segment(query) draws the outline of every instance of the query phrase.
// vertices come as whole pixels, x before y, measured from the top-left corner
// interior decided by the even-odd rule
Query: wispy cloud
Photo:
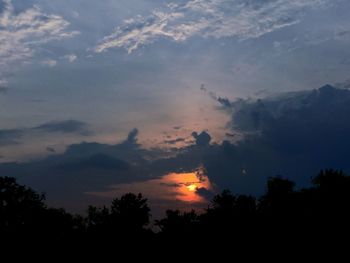
[[[60,16],[52,14],[46,14],[41,11],[39,7],[35,6],[18,13],[15,10],[11,0],[2,0],[4,7],[0,15],[0,67],[1,71],[8,70],[12,64],[17,62],[21,63],[26,62],[31,58],[39,46],[54,40],[59,40],[72,37],[79,33],[76,31],[68,31],[67,29],[70,24]]]
[[[78,58],[76,54],[68,54],[63,57],[63,58],[67,60],[71,63],[72,63]]]
[[[49,66],[50,67],[55,67],[57,65],[57,61],[52,59],[48,59],[41,62],[43,63],[41,64]]]
[[[212,37],[212,38],[235,37],[241,40],[256,38],[284,27],[290,26],[300,22],[306,10],[323,7],[330,0],[269,0],[265,1],[257,0],[191,0],[184,4],[169,3],[162,11],[155,11],[148,17],[139,16],[124,21],[124,24],[118,27],[115,32],[103,39],[95,49],[97,53],[102,52],[111,48],[124,48],[130,53],[143,45],[152,43],[160,38],[168,38],[177,42],[182,42],[194,36],[200,36],[206,38]]]
[[[46,123],[34,128],[35,129],[41,130],[47,132],[51,132],[72,133],[76,133],[78,134],[88,136],[86,135],[91,135],[92,133],[89,129],[89,125],[86,123],[80,121],[74,120],[68,120],[64,121],[58,121]]]
[[[63,121],[54,121],[45,123],[35,127],[27,128],[4,129],[0,129],[0,147],[10,145],[19,144],[22,137],[29,134],[34,131],[38,131],[42,133],[49,133],[74,134],[82,136],[89,136],[93,134],[93,131],[90,130],[90,126],[87,123],[75,120],[65,120]]]

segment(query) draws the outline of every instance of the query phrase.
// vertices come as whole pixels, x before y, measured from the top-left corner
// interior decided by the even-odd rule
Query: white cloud
[[[330,0],[268,0],[264,1],[260,0],[191,0],[184,4],[168,4],[165,11],[154,11],[150,16],[146,17],[138,16],[134,18],[126,20],[123,25],[118,27],[115,32],[103,39],[95,49],[97,53],[113,48],[125,48],[130,53],[142,45],[149,44],[162,37],[178,42],[184,41],[191,37],[195,36],[219,38],[226,37],[235,37],[241,40],[256,38],[284,27],[299,23],[305,11],[314,8],[318,8],[324,6]]]
[[[57,61],[52,59],[48,59],[41,62],[43,63],[41,64],[49,66],[50,67],[55,67],[57,65]]]
[[[152,12],[154,13],[150,16],[145,18],[140,16],[135,19],[126,20],[124,25],[120,27],[112,34],[104,38],[101,44],[96,47],[95,50],[98,53],[110,48],[117,47],[125,47],[128,51],[130,53],[141,45],[151,43],[157,39],[161,36],[165,36],[173,38],[177,38],[174,33],[167,30],[167,27],[170,21],[176,20],[183,16],[183,14],[174,12],[172,13]]]
[[[65,55],[63,58],[67,60],[71,63],[72,63],[77,59],[77,55],[75,54],[67,54],[69,55]]]
[[[4,72],[5,71],[10,70],[14,63],[23,63],[28,62],[30,58],[32,58],[37,48],[44,44],[54,40],[59,40],[72,37],[79,33],[76,31],[67,31],[69,23],[60,16],[51,14],[46,14],[41,11],[39,7],[35,6],[18,13],[14,9],[11,0],[2,0],[4,7],[2,13],[0,13],[0,70]],[[53,60],[47,65],[54,65]]]

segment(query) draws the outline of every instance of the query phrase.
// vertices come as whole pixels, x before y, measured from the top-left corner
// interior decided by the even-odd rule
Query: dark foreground
[[[201,214],[168,210],[165,218],[150,223],[150,210],[146,201],[141,194],[136,195],[129,193],[113,200],[110,207],[89,207],[87,216],[72,215],[61,209],[48,208],[44,201],[45,197],[24,186],[17,184],[14,178],[0,176],[0,232],[2,253],[22,247],[33,248],[30,252],[39,254],[43,251],[55,251],[59,254],[70,251],[82,253],[86,256],[95,253],[116,253],[120,255],[129,251],[135,251],[128,257],[137,256],[138,251],[146,251],[150,254],[158,254],[165,251],[172,252],[174,256],[184,253],[201,256],[214,253],[215,248],[228,253],[236,253],[244,251],[251,251],[247,256],[256,253],[257,249],[262,249],[266,252],[281,251],[292,254],[304,249],[319,255],[334,246],[341,252],[346,252],[350,237],[350,178],[339,171],[327,170],[312,179],[312,187],[304,189],[295,190],[293,181],[277,178],[268,179],[266,194],[259,198],[243,195],[234,195],[227,191],[215,196],[205,212]],[[148,227],[152,223],[160,230],[154,232]]]

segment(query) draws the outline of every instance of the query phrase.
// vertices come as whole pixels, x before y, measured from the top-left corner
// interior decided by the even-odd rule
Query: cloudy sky
[[[82,195],[92,202],[97,198],[116,195],[127,189],[131,191],[144,191],[155,200],[163,199],[151,193],[160,192],[159,185],[176,186],[173,192],[165,191],[163,200],[185,201],[186,195],[181,187],[185,185],[195,195],[192,199],[199,203],[215,189],[230,188],[238,192],[261,192],[266,177],[278,174],[294,175],[303,182],[301,170],[312,173],[327,166],[344,169],[349,168],[343,156],[347,140],[339,141],[350,126],[346,118],[350,99],[346,89],[349,85],[350,53],[350,2],[346,0],[140,0],[65,0],[55,1],[33,0],[0,0],[0,164],[0,172],[16,176],[43,191],[52,192],[53,200],[59,205],[64,204],[61,192],[70,184],[76,200]],[[107,176],[85,182],[86,178],[96,176],[83,172],[90,167]],[[62,174],[67,179],[56,189],[53,185]],[[174,172],[183,173],[187,180],[182,183]],[[335,152],[333,160],[319,150]],[[299,168],[289,160],[300,158]],[[193,174],[200,181],[192,183]],[[179,188],[185,196],[179,199]],[[41,174],[33,179],[33,173]]]

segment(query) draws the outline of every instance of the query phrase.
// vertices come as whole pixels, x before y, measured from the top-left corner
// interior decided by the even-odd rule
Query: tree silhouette
[[[59,243],[67,249],[71,246],[75,249],[82,244],[83,251],[96,249],[100,251],[108,246],[121,252],[130,247],[135,251],[141,251],[146,248],[171,249],[180,244],[189,247],[198,244],[204,245],[210,249],[217,248],[226,243],[235,248],[243,244],[262,246],[266,245],[275,249],[287,244],[292,244],[292,240],[297,240],[298,245],[321,244],[329,240],[338,240],[338,237],[347,238],[350,233],[350,178],[341,171],[333,170],[324,170],[312,179],[312,187],[296,189],[295,183],[289,180],[280,178],[268,178],[266,193],[258,199],[254,197],[245,195],[234,195],[228,189],[215,196],[207,208],[201,213],[195,211],[183,212],[176,210],[167,210],[165,217],[155,221],[154,225],[158,227],[159,232],[153,232],[148,228],[150,221],[150,209],[146,199],[140,194],[127,193],[119,198],[114,199],[109,207],[105,206],[100,208],[89,206],[86,217],[73,215],[62,209],[48,208],[44,201],[46,197],[25,186],[19,185],[14,178],[6,177],[0,177],[0,236],[8,243],[12,240],[12,244],[50,244]]]
[[[117,198],[112,201],[111,210],[111,215],[113,222],[117,222],[121,226],[123,230],[130,231],[141,231],[145,226],[149,224],[150,216],[150,209],[147,203],[147,199],[143,198],[142,194],[140,193],[136,195],[132,193],[124,194],[120,199]]]
[[[269,178],[267,184],[267,193],[260,198],[259,206],[259,210],[266,215],[273,215],[284,216],[287,214],[289,215],[292,209],[292,206],[295,183],[287,179],[283,179],[278,177],[276,178]]]
[[[193,209],[191,212],[184,212],[182,213],[178,210],[166,210],[166,217],[160,220],[156,220],[155,225],[159,227],[164,235],[171,236],[179,238],[187,238],[197,232],[199,227],[199,217]]]
[[[319,175],[312,179],[312,182],[316,188],[315,189],[311,189],[308,191],[312,191],[314,197],[313,200],[313,213],[315,213],[319,216],[327,217],[329,220],[332,216],[340,219],[350,218],[350,177],[346,176],[342,171],[333,170],[331,169],[329,170],[320,171]]]
[[[102,238],[107,239],[111,239],[117,236],[121,239],[130,238],[136,235],[144,235],[149,232],[144,228],[150,223],[150,209],[147,203],[147,199],[143,198],[142,194],[127,193],[119,198],[113,200],[109,208],[105,206],[101,208],[98,208],[93,206],[89,206],[88,211],[88,215],[86,220],[87,224],[87,229],[91,239],[97,239]]]
[[[43,194],[39,194],[34,191],[28,187],[17,184],[16,179],[8,177],[0,177],[0,230],[7,231],[17,231],[21,229],[29,228],[37,223],[37,215],[41,215],[46,207],[44,203],[45,197]]]

